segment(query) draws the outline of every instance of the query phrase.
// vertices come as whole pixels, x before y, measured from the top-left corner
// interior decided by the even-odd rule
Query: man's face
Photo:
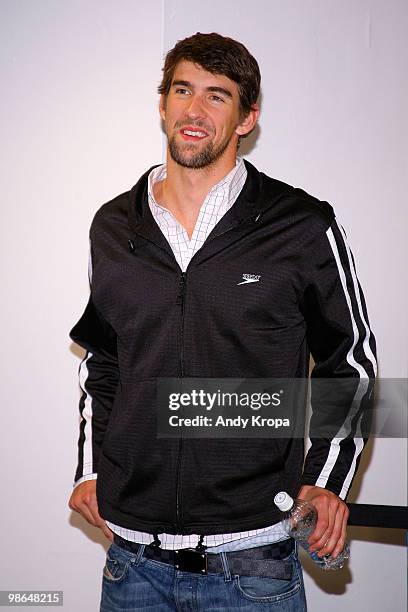
[[[224,75],[213,75],[198,65],[188,61],[181,61],[176,67],[169,93],[160,97],[160,114],[165,123],[165,128],[168,140],[170,154],[173,160],[182,166],[190,168],[202,168],[216,161],[225,153],[236,155],[238,136],[246,131],[240,131],[239,93],[237,84]]]

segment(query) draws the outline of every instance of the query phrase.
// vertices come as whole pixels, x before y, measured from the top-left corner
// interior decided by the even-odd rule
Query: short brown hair
[[[223,36],[217,33],[197,33],[180,41],[166,54],[162,80],[158,88],[158,94],[168,95],[175,70],[178,63],[183,60],[189,61],[199,65],[210,73],[223,75],[237,83],[239,94],[241,119],[245,118],[259,97],[261,76],[257,61],[249,52],[243,44],[231,38]]]

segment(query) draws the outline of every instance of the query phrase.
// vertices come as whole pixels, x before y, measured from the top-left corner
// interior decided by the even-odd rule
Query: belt
[[[228,563],[230,573],[249,576],[272,577],[278,579],[291,580],[293,571],[293,565],[291,559],[286,558],[295,550],[295,542],[291,537],[282,541],[263,546],[225,553]],[[207,553],[193,549],[181,549],[177,550],[163,549],[157,546],[146,545],[143,553],[146,558],[162,562],[173,566],[176,570],[201,574],[214,573],[224,573],[221,553]],[[121,548],[136,554],[142,545],[122,538],[114,533],[114,543]]]

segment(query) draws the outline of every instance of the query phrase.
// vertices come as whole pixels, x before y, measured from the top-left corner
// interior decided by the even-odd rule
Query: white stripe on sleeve
[[[365,368],[355,360],[354,350],[359,338],[359,332],[353,312],[350,294],[347,285],[345,272],[340,257],[335,237],[330,227],[326,232],[336,263],[349,312],[353,331],[353,342],[347,354],[347,361],[359,374],[361,380],[353,399],[352,406],[343,425],[339,431],[343,435],[334,437],[331,442],[328,457],[316,482],[316,486],[325,487],[341,451],[340,442],[347,437],[347,432],[351,432],[351,423],[353,418],[359,411],[361,402],[369,384],[369,375]],[[364,342],[364,352],[373,365],[374,370],[376,373],[376,361],[369,346],[370,330],[363,314],[356,274],[352,263],[350,250],[347,244],[343,230],[342,235],[346,248],[357,303],[360,316],[366,331]],[[339,495],[343,500],[346,495],[356,469],[356,461],[363,449],[364,445],[359,425],[356,429],[360,430],[360,437],[354,437],[355,450],[350,468]]]
[[[89,351],[87,355],[81,362],[79,372],[79,381],[80,387],[85,394],[84,405],[82,412],[82,418],[85,419],[84,436],[84,440],[82,448],[83,462],[82,477],[93,472],[92,434],[92,418],[93,414],[92,403],[92,397],[85,388],[85,385],[89,375],[87,364],[88,360],[94,355]]]

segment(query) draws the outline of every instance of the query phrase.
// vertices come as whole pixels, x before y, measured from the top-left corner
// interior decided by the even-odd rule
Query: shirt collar
[[[231,192],[240,182],[242,186],[245,181],[247,173],[242,157],[237,157],[235,167],[230,172],[211,188],[207,195],[212,194],[217,194],[223,192],[223,197],[227,196],[228,200],[229,200]],[[148,177],[148,190],[149,202],[156,206],[161,208],[160,206],[156,201],[153,194],[153,185],[165,179],[167,174],[165,163],[160,166],[153,168]]]

